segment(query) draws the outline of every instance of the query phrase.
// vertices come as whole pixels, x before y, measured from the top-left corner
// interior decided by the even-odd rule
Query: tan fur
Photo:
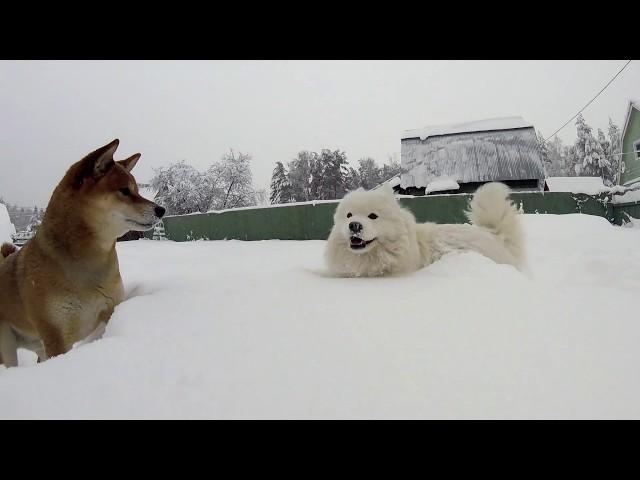
[[[139,195],[136,182],[130,171],[140,158],[139,153],[121,162],[114,162],[113,155],[119,143],[116,139],[72,165],[53,193],[41,225],[36,234],[22,249],[14,253],[3,247],[0,265],[0,362],[8,366],[17,366],[17,347],[27,348],[36,352],[41,360],[68,352],[74,344],[87,336],[103,323],[107,323],[114,309],[125,297],[115,246],[116,239],[130,230],[149,230],[165,212],[162,208]]]

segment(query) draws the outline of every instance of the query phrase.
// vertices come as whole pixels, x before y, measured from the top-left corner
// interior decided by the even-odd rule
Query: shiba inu
[[[467,215],[472,224],[453,224],[417,223],[412,213],[398,203],[390,186],[386,185],[382,189],[371,191],[357,190],[346,195],[339,205],[334,216],[334,225],[327,243],[326,258],[330,273],[336,276],[377,276],[390,275],[416,270],[432,263],[448,252],[457,251],[476,251],[500,263],[512,265],[520,269],[524,262],[524,242],[518,211],[508,198],[510,191],[504,184],[494,182],[482,186],[474,195]]]
[[[34,238],[18,251],[12,246],[5,243],[0,251],[0,362],[7,366],[17,366],[17,348],[22,347],[37,352],[40,361],[68,352],[76,342],[82,340],[108,321],[114,309],[125,297],[115,245],[118,237],[131,230],[143,231],[151,229],[165,213],[164,208],[140,196],[136,182],[131,172],[141,155],[137,153],[124,160],[114,161],[113,156],[119,144],[117,139],[91,153],[70,167],[66,174],[54,191],[41,224]]]

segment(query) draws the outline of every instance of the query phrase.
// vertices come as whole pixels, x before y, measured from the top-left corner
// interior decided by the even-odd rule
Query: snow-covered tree
[[[361,185],[364,189],[369,190],[381,183],[381,170],[375,160],[370,157],[359,159],[358,173],[361,181]]]
[[[206,191],[203,187],[203,175],[190,165],[183,161],[173,164],[165,168],[156,169],[154,177],[151,182],[152,186],[157,190],[156,202],[164,206],[167,210],[168,214],[176,215],[187,214],[197,212],[207,212],[209,205],[209,200]]]
[[[268,191],[264,188],[257,188],[259,189],[255,189],[255,199],[256,205],[262,206],[269,205],[270,201]]]
[[[396,153],[392,156],[390,155],[387,162],[382,166],[380,174],[380,181],[384,182],[397,175],[401,173],[401,163],[398,161]]]
[[[346,178],[346,185],[347,191],[352,191],[362,186],[361,178],[357,170],[356,171],[353,167],[349,167],[348,172]]]
[[[297,202],[308,201],[316,198],[312,189],[312,171],[317,170],[315,165],[317,158],[316,152],[302,151],[298,153],[297,157],[288,164],[288,173],[287,175],[291,189],[291,200]]]
[[[621,169],[622,156],[621,153],[621,135],[619,127],[609,118],[608,132],[609,150],[607,153],[611,164],[612,176],[612,184],[619,184]]]
[[[577,138],[575,144],[575,149],[580,168],[579,174],[587,176],[599,176],[605,179],[610,178],[611,172],[611,165],[601,145],[593,135],[591,127],[586,122],[580,113],[576,121],[577,131]]]
[[[547,176],[552,176],[551,173],[554,169],[553,167],[552,160],[549,143],[550,142],[546,141],[540,131],[537,131],[537,143],[539,148],[543,163],[544,168]]]
[[[270,196],[269,200],[271,204],[275,204],[288,203],[292,201],[292,190],[286,170],[282,162],[276,162],[276,166],[273,171],[270,188]]]
[[[214,196],[212,203],[209,208],[218,210],[256,205],[255,192],[252,185],[252,173],[250,167],[251,156],[240,152],[235,152],[231,149],[229,153],[224,154],[221,162],[215,164],[210,167],[207,173],[218,194]]]
[[[581,166],[581,162],[577,156],[575,145],[563,146],[563,155],[564,172],[567,174],[563,176],[575,176],[580,174]]]
[[[320,175],[322,180],[317,192],[319,199],[339,199],[343,197],[347,190],[346,180],[348,173],[348,164],[346,154],[338,150],[333,151],[323,148],[318,159],[319,167],[321,171]]]

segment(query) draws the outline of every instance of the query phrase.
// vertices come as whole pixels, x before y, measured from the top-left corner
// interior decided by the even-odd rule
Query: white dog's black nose
[[[349,229],[352,233],[356,234],[360,233],[363,229],[363,227],[361,223],[359,222],[350,222],[349,225]]]

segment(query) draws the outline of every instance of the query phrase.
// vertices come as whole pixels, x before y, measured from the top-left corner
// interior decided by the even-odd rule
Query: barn
[[[501,181],[515,190],[543,190],[545,173],[534,126],[520,117],[504,117],[457,124],[431,126],[416,130],[405,131],[401,140],[401,159],[402,173],[396,190],[401,194],[420,195],[435,193],[464,193],[473,192],[482,184],[493,181]]]

